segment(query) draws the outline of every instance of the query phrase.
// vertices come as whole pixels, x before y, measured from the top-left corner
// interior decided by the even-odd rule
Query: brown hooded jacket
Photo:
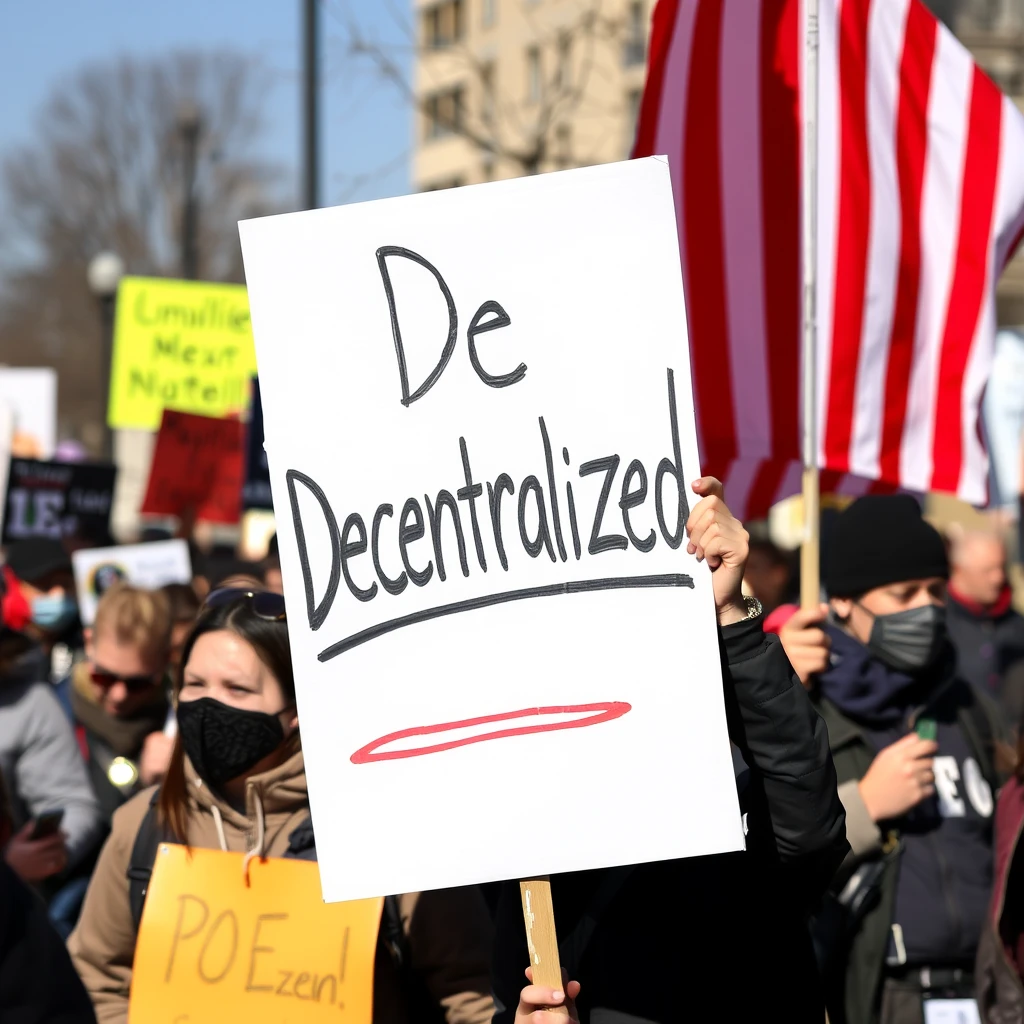
[[[470,888],[401,895],[398,900],[413,967],[435,1003],[443,1008],[447,1024],[486,1024],[494,1013],[488,977],[491,935],[488,913],[478,890]],[[130,906],[127,871],[138,830],[152,802],[153,789],[142,791],[115,813],[112,832],[102,851],[86,897],[80,921],[68,943],[72,958],[92,999],[99,1024],[126,1024],[137,934]],[[303,757],[301,751],[276,768],[248,779],[245,792],[245,813],[235,810],[200,779],[185,759],[189,795],[188,846],[215,849],[274,857],[285,855],[291,833],[310,816]],[[404,1024],[409,1020],[399,972],[383,944],[378,942],[374,984],[374,1022]]]

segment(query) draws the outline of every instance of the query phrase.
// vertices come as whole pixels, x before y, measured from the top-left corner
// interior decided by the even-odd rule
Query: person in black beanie
[[[819,916],[816,939],[825,977],[829,1019],[835,1024],[923,1024],[925,1001],[972,997],[974,956],[985,918],[991,883],[993,797],[1001,781],[996,769],[999,711],[959,677],[944,617],[949,564],[941,536],[922,517],[918,504],[911,496],[869,496],[856,501],[836,519],[824,556],[824,584],[830,600],[822,627],[783,627],[780,637],[787,651],[820,646],[818,663],[826,668],[804,682],[828,728],[852,852],[835,878],[829,913]]]

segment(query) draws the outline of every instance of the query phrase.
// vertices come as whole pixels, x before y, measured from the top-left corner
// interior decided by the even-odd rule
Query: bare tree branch
[[[532,28],[533,42],[541,53],[557,53],[551,72],[542,76],[540,93],[533,104],[525,104],[521,96],[493,95],[491,104],[492,114],[489,122],[470,109],[450,114],[430,107],[431,93],[416,91],[404,68],[411,58],[421,59],[434,51],[418,42],[416,28],[396,14],[390,0],[388,9],[405,42],[387,45],[365,33],[346,0],[322,0],[324,7],[343,28],[351,57],[368,65],[378,79],[390,85],[419,116],[436,119],[446,132],[462,138],[482,152],[514,164],[521,173],[535,173],[548,158],[559,125],[572,118],[586,101],[591,78],[596,68],[594,56],[597,43],[622,39],[626,21],[602,15],[602,0],[580,0],[574,17],[559,29],[542,28],[527,9],[525,14]],[[463,80],[477,92],[487,88],[488,65],[462,42],[454,41],[444,48],[446,57],[463,72]],[[558,66],[557,45],[563,35],[579,58],[571,61],[575,73],[563,74],[565,69]]]
[[[250,58],[233,52],[181,52],[150,61],[126,60],[87,67],[59,85],[39,112],[33,142],[8,156],[0,172],[6,259],[0,299],[0,361],[23,365],[47,362],[58,368],[63,431],[82,436],[101,422],[100,318],[85,281],[88,261],[101,250],[116,250],[133,274],[178,275],[186,156],[178,116],[187,102],[200,112],[195,188],[199,211],[198,243],[200,276],[210,280],[243,280],[236,223],[241,218],[273,211],[269,196],[279,175],[254,150],[262,130],[261,107],[268,78]]]

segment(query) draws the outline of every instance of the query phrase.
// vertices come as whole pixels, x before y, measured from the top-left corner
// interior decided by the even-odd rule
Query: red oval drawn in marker
[[[579,705],[532,708],[446,723],[410,728],[391,733],[374,740],[351,755],[350,760],[353,764],[359,764],[427,755],[475,743],[516,736],[586,727],[617,719],[631,710],[631,704],[623,702],[603,702]],[[549,715],[578,714],[584,716],[570,721],[540,722],[492,731],[481,734],[428,745],[381,752],[380,748],[396,741],[419,736],[428,736],[488,724],[524,718],[542,718]]]

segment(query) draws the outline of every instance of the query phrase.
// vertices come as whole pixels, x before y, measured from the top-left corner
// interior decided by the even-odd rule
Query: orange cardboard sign
[[[243,855],[163,844],[159,848],[143,914],[135,955],[128,1024],[220,1024],[241,1019],[252,1024],[277,1024],[285,1020],[331,1021],[335,1024],[371,1024],[374,962],[383,898],[325,905],[316,864],[279,858],[252,862],[247,886],[242,872]]]

